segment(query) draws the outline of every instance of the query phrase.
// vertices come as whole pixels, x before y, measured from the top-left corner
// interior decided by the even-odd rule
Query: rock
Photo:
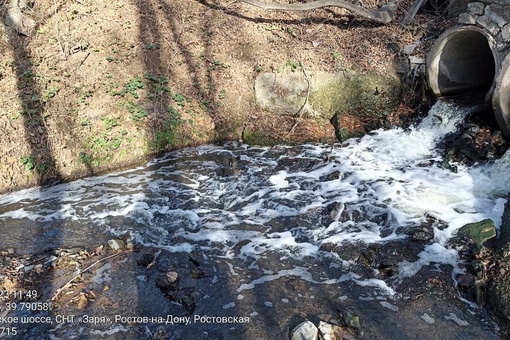
[[[510,15],[507,14],[505,9],[501,6],[495,5],[490,5],[486,7],[485,11],[485,15],[487,15],[491,21],[498,25],[499,27],[503,27],[507,22],[509,19],[510,21]]]
[[[347,115],[339,114],[341,113],[337,112],[331,117],[330,122],[335,130],[335,136],[338,142],[343,142],[350,138],[359,137],[363,136],[366,132],[362,122],[358,118]]]
[[[502,27],[501,31],[502,37],[505,42],[509,42],[510,40],[510,24],[506,24],[506,25]]]
[[[415,241],[427,241],[431,240],[434,236],[434,232],[433,228],[429,226],[424,225],[418,228],[417,228],[412,231],[411,238]]]
[[[344,310],[340,312],[340,316],[344,324],[349,327],[354,329],[361,330],[360,317],[352,312],[347,310]]]
[[[116,250],[121,250],[125,248],[126,248],[126,243],[124,240],[116,239],[110,239],[112,240],[108,240],[108,245],[111,249]]]
[[[262,73],[257,76],[255,83],[255,92],[257,104],[262,108],[268,111],[286,115],[295,115],[302,107],[302,112],[306,115],[311,114],[311,110],[308,105],[307,96],[309,85],[307,78],[302,72],[294,72],[290,73]]]
[[[177,272],[170,271],[166,273],[158,275],[155,280],[156,286],[162,290],[163,292],[174,291],[178,290],[179,286],[179,276]]]
[[[320,321],[318,329],[320,334],[320,339],[325,340],[353,340],[355,339],[354,335],[344,328],[339,326],[330,324],[323,321]]]
[[[461,228],[459,230],[457,234],[458,238],[466,240],[472,244],[475,244],[479,248],[483,248],[483,243],[488,240],[496,236],[496,229],[494,223],[491,219],[486,219],[479,222],[467,224]]]
[[[199,254],[195,252],[191,252],[188,257],[189,259],[194,265],[199,266],[200,266],[200,256]]]
[[[322,223],[324,226],[328,226],[339,219],[341,213],[344,209],[345,208],[343,203],[341,202],[332,202],[323,209],[322,216]]]
[[[134,250],[135,247],[133,242],[132,241],[128,241],[126,247],[127,250]]]
[[[188,295],[187,295],[180,297],[180,302],[183,306],[183,307],[192,312],[195,309],[196,305],[192,296]]]
[[[147,267],[154,262],[155,258],[155,257],[153,254],[149,253],[144,253],[137,262],[137,264],[143,267]]]
[[[479,2],[472,2],[467,5],[467,12],[471,14],[478,15],[483,15],[484,13],[485,6],[483,3]]]
[[[178,273],[173,271],[171,271],[166,273],[166,276],[169,283],[171,284],[176,283],[179,277]]]
[[[457,282],[459,286],[464,288],[468,288],[474,285],[475,283],[475,277],[473,274],[469,273],[461,275],[457,278]]]
[[[399,103],[402,83],[395,70],[389,70],[385,75],[373,73],[361,74],[349,70],[345,72],[332,73],[328,72],[321,72],[311,73],[306,75],[302,72],[262,73],[258,75],[255,84],[255,90],[256,102],[262,109],[283,115],[295,115],[300,111],[304,118],[319,118],[330,119],[332,113],[337,112],[370,119],[383,117],[394,111]]]
[[[496,36],[500,31],[500,27],[491,20],[488,16],[484,15],[477,19],[477,24],[478,24],[488,30],[492,35]]]
[[[291,336],[291,340],[314,340],[318,339],[319,330],[318,329],[312,322],[307,320],[296,326],[292,332]]]

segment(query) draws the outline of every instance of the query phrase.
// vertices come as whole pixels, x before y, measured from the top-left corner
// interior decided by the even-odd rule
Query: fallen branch
[[[396,15],[396,8],[401,0],[395,0],[394,2],[390,2],[379,9],[367,9],[349,2],[342,0],[319,0],[307,3],[279,4],[281,3],[262,2],[255,0],[237,0],[240,2],[248,4],[266,10],[300,11],[311,10],[326,7],[338,7],[346,9],[360,16],[375,22],[386,24],[392,21]]]
[[[78,278],[84,273],[96,265],[104,261],[117,256],[121,253],[116,253],[114,254],[98,260],[93,263],[86,268],[82,270],[77,270],[78,274],[75,275],[60,288],[56,290],[56,291],[51,301],[55,301],[59,296],[61,292],[69,286],[74,280]]]
[[[306,96],[305,101],[298,111],[296,113],[294,116],[296,117],[296,120],[294,124],[288,132],[286,136],[287,137],[291,135],[292,134],[299,123],[303,115],[304,111],[304,109],[309,100],[310,90],[310,81],[302,64],[299,62],[300,65],[306,81],[307,83],[307,92]]]

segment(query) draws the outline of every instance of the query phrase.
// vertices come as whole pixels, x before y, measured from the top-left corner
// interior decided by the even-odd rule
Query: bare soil
[[[0,193],[22,188],[78,178],[137,164],[165,150],[218,141],[242,139],[244,129],[249,128],[261,136],[259,143],[316,141],[334,141],[334,128],[327,122],[277,116],[258,109],[254,101],[253,82],[259,71],[275,72],[297,64],[308,72],[354,70],[361,72],[376,71],[382,73],[409,60],[403,49],[417,42],[421,42],[411,55],[423,58],[435,35],[453,23],[440,16],[423,11],[406,28],[398,24],[412,1],[402,1],[396,21],[387,25],[375,25],[340,8],[326,8],[303,12],[278,12],[261,10],[249,5],[227,0],[129,1],[56,0],[52,1],[36,1],[24,13],[37,21],[37,27],[31,37],[22,36],[7,26],[0,25],[0,89]],[[411,81],[398,114],[412,112],[422,98],[415,93],[419,83],[416,79]],[[385,0],[366,0],[361,5],[372,8],[381,7]]]

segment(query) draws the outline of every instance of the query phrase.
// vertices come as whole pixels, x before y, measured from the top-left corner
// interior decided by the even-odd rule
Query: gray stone
[[[502,27],[501,32],[502,39],[506,42],[510,42],[510,24],[506,24],[506,25]]]
[[[291,340],[314,340],[318,339],[318,335],[319,331],[317,327],[311,322],[307,320],[303,322],[296,327],[295,327],[293,331],[292,330]]]
[[[320,339],[325,340],[354,340],[355,338],[353,334],[348,330],[336,325],[330,324],[321,320],[318,327],[320,335]]]
[[[478,15],[483,15],[484,13],[485,6],[483,3],[479,2],[472,2],[474,3],[469,3],[467,6],[467,12],[471,14]]]
[[[489,19],[500,27],[502,27],[506,24],[508,19],[506,18],[505,17],[505,10],[502,6],[492,5],[488,5],[485,10],[485,14]]]
[[[108,245],[111,249],[116,250],[120,250],[125,248],[126,247],[126,243],[124,240],[116,239],[110,239],[112,240],[108,240]]]
[[[500,27],[491,20],[490,19],[488,16],[484,15],[485,16],[482,16],[477,19],[477,23],[481,26],[488,30],[491,34],[496,35],[500,32]]]
[[[279,113],[285,115],[294,115],[298,113],[301,107],[305,115],[311,111],[307,103],[304,108],[303,106],[307,100],[307,94],[310,86],[305,75],[301,72],[294,72],[290,73],[262,73],[256,78],[255,89],[257,103],[264,109],[271,112]]]
[[[178,273],[173,271],[170,271],[166,273],[166,277],[167,279],[170,284],[175,283],[178,279],[179,278]]]
[[[299,113],[304,118],[319,118],[330,119],[335,113],[350,114],[371,121],[383,118],[394,111],[399,103],[402,83],[395,70],[391,69],[384,74],[370,73],[362,74],[349,70],[336,73],[326,72],[307,73],[306,77],[303,72],[262,73],[255,80],[255,95],[257,104],[264,110],[278,114],[294,116]]]
[[[459,15],[458,23],[462,24],[475,25],[477,21],[478,17],[478,16],[473,14],[467,13],[461,13],[463,14]]]

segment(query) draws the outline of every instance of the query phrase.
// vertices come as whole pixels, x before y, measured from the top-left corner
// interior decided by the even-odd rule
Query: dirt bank
[[[435,29],[446,25],[444,18],[423,11],[407,28],[397,24],[411,1],[402,2],[397,22],[386,25],[374,25],[339,8],[329,8],[293,13],[263,11],[247,5],[228,1],[187,0],[179,1],[77,1],[59,0],[54,2],[38,1],[24,12],[38,23],[31,37],[21,36],[7,26],[0,25],[0,86],[2,90],[0,101],[0,193],[35,185],[87,176],[139,163],[156,154],[174,148],[223,140],[239,140],[249,131],[249,143],[333,141],[336,133],[329,121],[271,114],[257,107],[253,89],[256,76],[261,72],[370,72],[386,73],[390,68],[406,67],[408,58],[403,51],[417,41],[423,41],[411,54],[422,56],[431,42],[423,40]],[[408,113],[417,101],[407,93],[397,113]],[[384,0],[366,1],[366,7],[379,7]],[[381,125],[387,126],[399,122],[390,115]]]

